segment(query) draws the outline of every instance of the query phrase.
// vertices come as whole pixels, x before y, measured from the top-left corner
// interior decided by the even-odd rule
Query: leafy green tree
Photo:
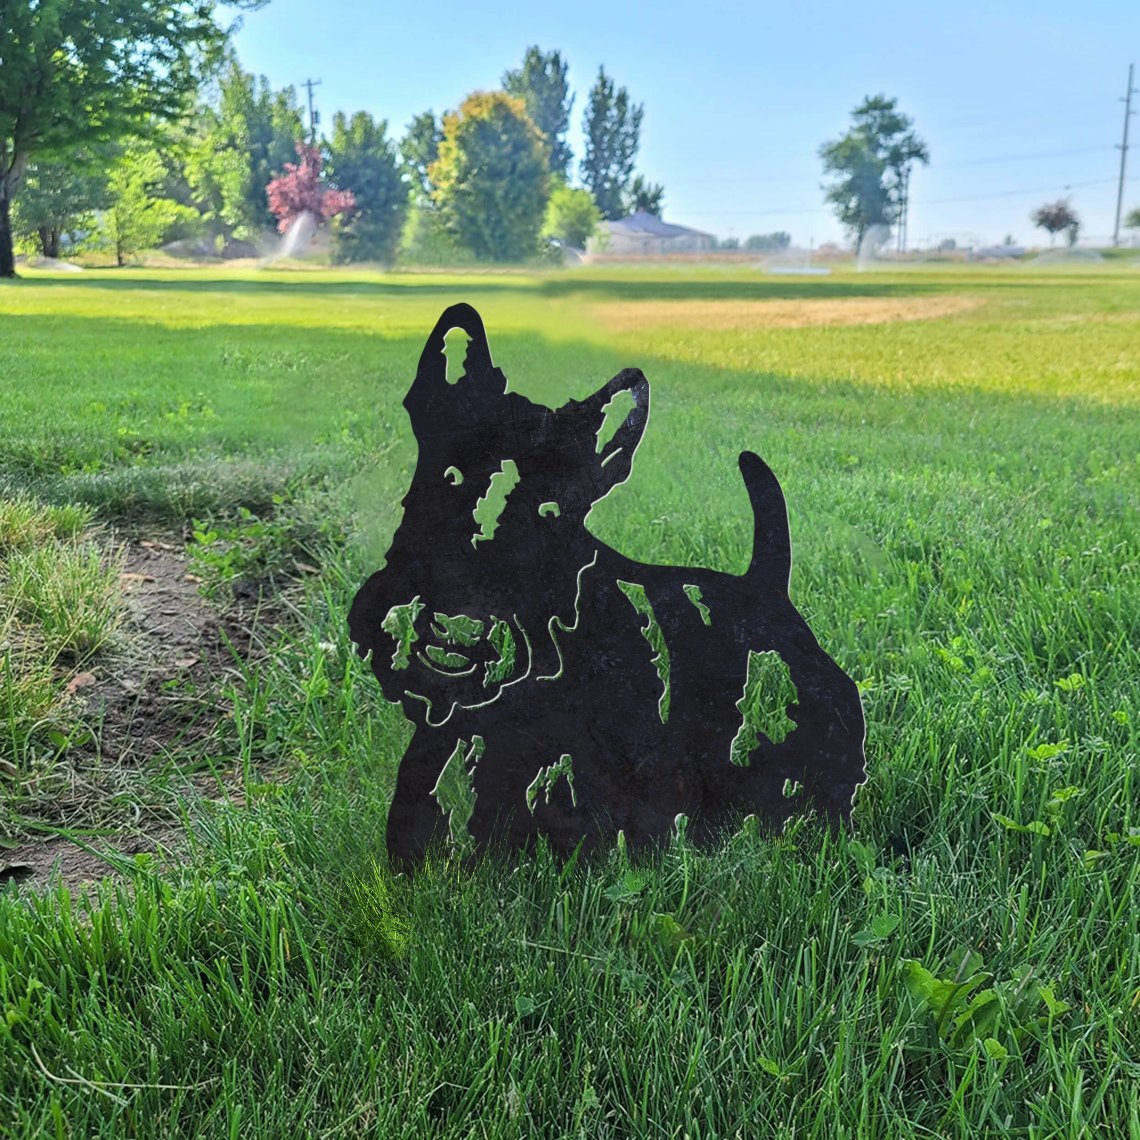
[[[573,155],[565,139],[568,129],[574,98],[567,86],[567,65],[557,50],[546,55],[535,45],[526,50],[521,68],[505,72],[502,79],[503,89],[508,94],[522,99],[528,115],[544,136],[548,149],[549,173],[565,181]]]
[[[588,190],[572,188],[562,183],[554,187],[547,204],[542,236],[553,239],[567,246],[584,249],[590,237],[596,232],[601,216],[593,197]]]
[[[408,212],[399,243],[398,259],[402,264],[423,266],[444,267],[473,264],[475,260],[471,252],[460,246],[455,236],[445,228],[439,210],[432,205],[413,204]]]
[[[1126,216],[1124,224],[1127,228],[1140,228],[1140,207],[1136,207]]]
[[[745,249],[762,251],[781,250],[788,248],[791,243],[791,235],[785,231],[778,231],[770,233],[750,235],[744,243]]]
[[[141,250],[156,247],[172,227],[194,215],[192,208],[160,195],[167,172],[158,151],[141,141],[133,141],[126,146],[120,158],[110,169],[107,186],[109,203],[101,218],[100,227],[103,243],[113,250],[118,266],[125,266],[130,256]]]
[[[500,92],[477,92],[467,97],[457,112],[445,114],[438,160],[427,170],[434,187],[433,198],[449,231],[480,260],[518,261],[535,255],[550,187],[544,138],[527,115],[522,101]]]
[[[19,196],[13,204],[12,227],[16,239],[33,239],[45,258],[59,258],[62,237],[68,236],[74,239],[81,231],[91,231],[94,227],[94,212],[107,204],[107,165],[109,158],[106,148],[100,148],[100,153],[74,152],[65,158],[40,157],[27,165]]]
[[[622,217],[625,211],[638,146],[644,106],[632,103],[625,87],[617,88],[601,67],[598,77],[589,95],[584,125],[585,140],[585,155],[580,165],[582,180],[591,192],[604,217],[611,220]]]
[[[1045,204],[1033,211],[1030,217],[1036,227],[1045,229],[1050,235],[1051,247],[1054,243],[1056,234],[1062,231],[1068,231],[1069,245],[1075,245],[1079,233],[1080,223],[1079,218],[1073,209],[1070,200],[1066,198]]]
[[[433,112],[429,110],[414,116],[400,144],[400,154],[411,184],[417,205],[431,205],[433,188],[429,170],[439,157],[439,148],[443,138],[443,131]]]
[[[349,119],[339,111],[334,117],[332,136],[325,144],[327,178],[338,189],[351,191],[355,200],[354,208],[333,221],[333,259],[341,263],[364,260],[393,261],[407,211],[409,188],[403,177],[394,144],[387,136],[387,122],[374,120],[367,112],[358,112]]]
[[[29,163],[39,155],[52,155],[113,140],[142,130],[146,124],[180,115],[196,86],[198,70],[204,59],[220,50],[226,33],[216,20],[213,0],[4,0],[0,6],[0,277],[15,276],[10,207]],[[236,0],[236,6],[255,7],[264,0]]]
[[[660,217],[662,213],[665,189],[662,185],[648,182],[642,175],[638,174],[629,186],[627,207],[629,212],[644,211],[656,217]]]
[[[897,110],[897,100],[881,94],[866,98],[852,113],[852,126],[843,136],[820,147],[825,174],[831,176],[831,182],[825,186],[825,200],[831,204],[839,221],[859,243],[869,228],[878,225],[891,226],[899,217],[907,168],[913,163],[929,164],[929,152],[925,143],[913,130],[913,120]]]
[[[296,142],[306,137],[301,112],[292,86],[274,92],[265,77],[256,77],[244,71],[231,55],[219,78],[215,105],[199,108],[196,136],[190,145],[185,169],[195,199],[205,215],[218,224],[224,236],[249,240],[277,225],[269,206],[265,187],[295,158]]]

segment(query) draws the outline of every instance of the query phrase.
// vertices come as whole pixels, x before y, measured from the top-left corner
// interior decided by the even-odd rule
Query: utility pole
[[[899,219],[897,241],[897,253],[906,253],[907,243],[907,226],[908,222],[910,165],[909,163],[902,169]]]
[[[301,85],[307,89],[310,136],[310,145],[316,145],[316,129],[319,122],[319,113],[314,109],[313,88],[321,84],[321,80],[306,79]]]
[[[1131,97],[1138,91],[1133,86],[1134,65],[1130,63],[1126,94],[1124,98],[1125,107],[1122,142],[1118,147],[1121,152],[1120,166],[1113,241],[1113,247],[1119,246],[1119,234],[1125,182],[1126,161],[1129,142],[1129,125],[1130,117],[1134,113],[1131,109]]]

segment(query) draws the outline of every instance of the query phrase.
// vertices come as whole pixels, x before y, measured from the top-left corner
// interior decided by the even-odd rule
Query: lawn
[[[591,270],[444,276],[301,271],[88,271],[81,276],[33,274],[0,289],[0,842],[21,853],[60,835],[114,876],[91,888],[0,881],[0,1136],[1140,1136],[1140,791],[1140,501],[1140,266],[1123,260],[1100,265],[904,268],[799,280],[734,269]],[[559,866],[543,855],[392,880],[380,866],[386,807],[409,728],[353,653],[344,619],[353,593],[384,556],[416,456],[401,401],[438,312],[458,299],[477,305],[512,388],[549,403],[586,395],[624,365],[640,365],[652,383],[653,413],[630,480],[593,511],[594,533],[635,559],[743,571],[752,526],[735,456],[752,448],[776,470],[789,502],[794,552],[792,596],[824,647],[859,682],[866,712],[868,773],[847,835],[827,836],[807,821],[769,839],[744,829],[710,852],[676,841],[656,855]],[[209,606],[210,646],[169,645],[157,624],[143,647],[138,600],[161,586],[183,611]],[[121,682],[116,725],[88,698]]]

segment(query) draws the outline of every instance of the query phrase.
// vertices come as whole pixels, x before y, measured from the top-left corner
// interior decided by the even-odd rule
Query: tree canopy
[[[644,110],[600,68],[590,95],[580,173],[587,189],[569,188],[573,155],[566,138],[574,103],[563,53],[529,46],[518,66],[502,73],[503,91],[475,94],[441,118],[430,110],[414,116],[401,140],[390,137],[387,123],[366,113],[330,115],[333,129],[309,144],[295,88],[277,89],[239,64],[222,9],[256,9],[269,0],[0,0],[0,276],[15,276],[14,237],[19,236],[22,254],[39,247],[48,256],[112,249],[120,264],[139,250],[167,244],[174,256],[248,256],[274,225],[284,229],[303,207],[320,217],[347,191],[330,227],[334,262],[410,258],[433,264],[528,259],[552,244],[583,246],[600,219],[642,210],[660,215],[665,190],[634,172]],[[295,160],[298,141],[317,149]]]
[[[298,162],[285,164],[283,173],[272,180],[266,188],[270,208],[277,220],[278,231],[284,234],[300,216],[310,214],[316,221],[325,220],[352,209],[356,203],[351,191],[329,187],[321,178],[323,160],[319,148],[299,141],[295,146]]]
[[[1050,235],[1051,245],[1055,240],[1056,234],[1063,231],[1068,231],[1070,245],[1075,245],[1079,232],[1080,220],[1067,197],[1050,203],[1046,203],[1034,210],[1030,216],[1033,223],[1036,227],[1045,229]]]
[[[15,275],[9,207],[29,162],[36,156],[114,140],[143,128],[148,120],[170,118],[182,111],[196,84],[196,70],[204,58],[220,50],[226,35],[209,0],[4,0],[0,44],[0,277]],[[256,7],[263,0],[239,0],[237,6]]]
[[[665,191],[662,185],[648,182],[642,175],[638,174],[634,178],[629,187],[627,198],[627,208],[630,212],[643,211],[660,218],[663,210],[664,196]]]
[[[170,227],[193,216],[194,210],[162,194],[162,185],[167,172],[157,151],[138,140],[131,140],[110,168],[107,186],[108,205],[102,215],[99,235],[100,243],[114,251],[117,266],[124,266],[131,255],[142,249],[153,247]]]
[[[400,154],[409,177],[418,204],[427,204],[431,202],[433,186],[428,170],[439,157],[439,149],[443,136],[442,128],[432,110],[428,110],[413,117],[399,146]]]
[[[246,73],[232,56],[219,73],[214,104],[198,108],[196,129],[187,156],[187,175],[195,198],[208,218],[219,224],[225,235],[247,241],[276,224],[267,199],[267,185],[295,156],[295,143],[305,137],[301,111],[291,86],[275,92],[265,78]]]
[[[897,100],[881,94],[867,97],[852,113],[852,125],[844,135],[820,147],[825,174],[833,177],[825,187],[825,198],[834,208],[837,218],[858,244],[871,226],[895,224],[901,211],[905,172],[912,163],[929,163],[929,152],[925,143],[913,130],[913,120],[897,109]]]
[[[105,146],[96,154],[89,151],[75,151],[55,159],[41,157],[28,164],[22,183],[20,194],[13,204],[12,217],[13,232],[18,239],[34,238],[43,256],[49,258],[59,258],[63,236],[76,237],[81,230],[88,231],[94,229],[93,212],[108,205],[108,169],[112,157]]]
[[[480,260],[519,261],[535,255],[549,191],[549,181],[545,143],[542,134],[527,115],[523,102],[502,92],[477,92],[467,97],[457,111],[445,115],[438,159],[428,169],[435,201],[450,232]]]
[[[791,235],[786,231],[776,231],[771,233],[750,235],[744,243],[744,248],[751,250],[769,251],[787,249],[791,243]]]
[[[548,200],[542,234],[567,246],[579,249],[584,249],[590,237],[594,234],[601,219],[601,215],[589,191],[570,187],[563,183],[555,186]]]
[[[502,79],[503,89],[506,93],[522,99],[528,115],[544,136],[548,149],[549,173],[565,180],[573,154],[565,141],[574,99],[567,86],[567,65],[557,50],[545,55],[536,45],[527,49],[521,68],[505,72]]]
[[[339,189],[352,191],[355,206],[334,222],[334,259],[339,262],[370,260],[389,262],[394,257],[406,214],[409,194],[408,184],[403,178],[394,144],[387,136],[387,122],[373,119],[367,112],[358,112],[349,119],[340,111],[334,116],[332,136],[325,145],[328,179]]]
[[[639,147],[643,107],[632,102],[625,87],[617,88],[603,68],[599,68],[598,77],[589,94],[584,126],[585,140],[585,155],[581,163],[582,180],[592,194],[605,219],[613,220],[624,216],[637,152]]]

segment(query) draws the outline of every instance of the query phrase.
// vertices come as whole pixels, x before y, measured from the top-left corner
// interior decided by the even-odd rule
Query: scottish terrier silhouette
[[[706,842],[751,814],[774,826],[807,808],[835,824],[847,818],[865,770],[863,710],[856,685],[821,648],[788,596],[791,553],[786,507],[777,477],[757,455],[743,451],[738,460],[754,514],[754,551],[744,575],[634,562],[595,538],[584,524],[593,505],[628,476],[649,416],[649,382],[639,369],[625,369],[587,399],[552,409],[508,391],[505,375],[493,365],[482,319],[470,305],[448,307],[427,340],[405,403],[419,447],[417,466],[384,567],[367,579],[348,614],[351,635],[389,700],[400,703],[416,729],[399,769],[386,832],[391,861],[412,867],[440,840],[471,856],[492,846],[527,847],[542,835],[559,854],[595,847],[622,830],[630,847],[665,839],[683,814],[689,839]],[[449,383],[444,348],[452,328],[469,337],[462,377]],[[626,405],[629,411],[612,432],[606,428]]]

